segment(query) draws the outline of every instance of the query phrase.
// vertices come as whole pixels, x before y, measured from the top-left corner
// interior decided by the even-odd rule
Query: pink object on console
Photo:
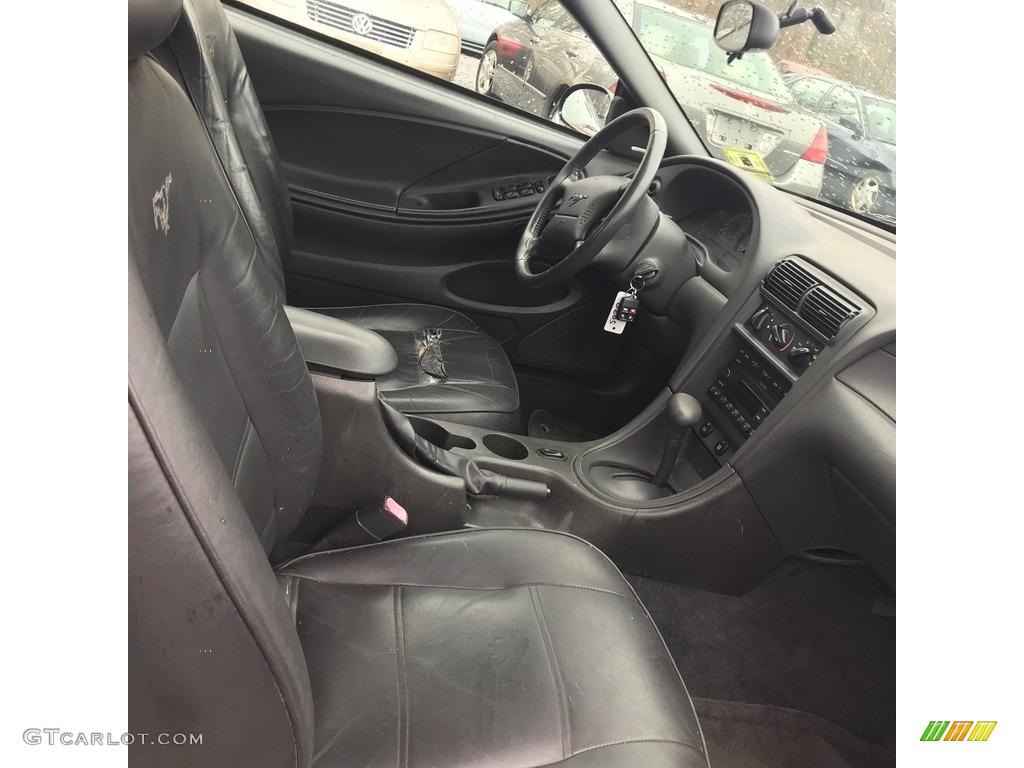
[[[382,506],[382,509],[398,520],[404,525],[408,525],[408,512],[396,501],[390,497],[386,497]]]

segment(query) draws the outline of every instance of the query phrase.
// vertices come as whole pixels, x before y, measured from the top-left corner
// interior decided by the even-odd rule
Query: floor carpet
[[[870,745],[836,724],[807,713],[776,706],[697,698],[694,702],[704,734],[712,768],[888,768],[895,765],[895,749],[893,745]]]
[[[799,558],[789,558],[751,591],[739,597],[725,596],[632,575],[628,577],[661,630],[692,696],[701,700],[712,753],[721,756],[714,765],[792,765],[889,766],[895,737],[895,619],[871,614],[878,591],[877,577],[861,565],[827,565]],[[787,738],[786,763],[737,762],[741,756],[768,755],[764,745]],[[836,752],[832,762],[814,762],[830,749]],[[797,760],[804,753],[811,762]]]

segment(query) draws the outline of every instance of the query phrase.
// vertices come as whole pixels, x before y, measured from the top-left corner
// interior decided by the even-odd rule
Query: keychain
[[[643,289],[645,282],[640,276],[634,276],[630,282],[629,291],[620,291],[616,296],[603,330],[616,334],[623,334],[626,324],[634,322],[639,310],[638,292]]]

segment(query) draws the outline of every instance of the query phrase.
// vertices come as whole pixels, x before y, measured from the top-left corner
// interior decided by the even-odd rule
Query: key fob
[[[639,305],[639,300],[637,296],[632,294],[626,294],[618,304],[616,311],[616,319],[621,322],[629,323],[633,322],[638,313]]]
[[[624,291],[620,291],[615,297],[604,327],[605,331],[616,334],[622,334],[626,326],[624,322],[618,320],[618,314],[620,303],[628,294]]]

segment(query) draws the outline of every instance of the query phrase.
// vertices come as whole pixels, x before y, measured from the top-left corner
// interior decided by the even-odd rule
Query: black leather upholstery
[[[616,568],[595,548],[570,536],[526,529],[469,531],[307,556],[279,569],[309,666],[315,713],[313,765],[472,766],[705,766],[707,761],[691,703],[657,630]]]
[[[282,306],[283,291],[270,274],[211,149],[208,138],[180,88],[147,56],[129,64],[129,260],[130,380],[154,418],[162,412],[166,392],[173,389],[190,402],[196,419],[202,423],[266,550],[295,527],[313,492],[320,467],[322,437],[318,406],[307,369]]]
[[[170,51],[162,51],[159,59],[169,65],[188,92],[205,125],[255,237],[283,288],[282,261],[290,256],[293,224],[290,201],[277,152],[233,33],[219,0],[184,0],[182,18],[170,39]],[[501,345],[463,315],[437,307],[402,304],[355,309],[316,309],[326,314],[384,333],[396,346],[400,364],[395,374],[378,380],[378,389],[386,400],[403,411],[509,431],[522,431],[518,388],[511,364]],[[430,375],[417,357],[425,333],[439,329],[447,377]]]
[[[497,341],[486,335],[470,320],[463,315],[444,308],[417,304],[400,304],[317,310],[333,317],[371,329],[388,340],[398,354],[398,365],[394,371],[376,380],[382,399],[404,413],[450,419],[463,423],[516,432],[522,429],[519,411],[519,395],[511,365]]]
[[[428,766],[708,766],[701,735],[685,689],[651,620],[617,571],[596,549],[577,539],[545,531],[467,531],[304,557],[273,573],[264,550],[305,511],[321,460],[321,430],[315,394],[283,306],[278,284],[243,216],[206,133],[183,91],[150,55],[128,63],[129,159],[128,263],[129,624],[129,731],[136,733],[202,733],[202,744],[178,745],[136,740],[128,757],[135,768],[154,766]]]
[[[316,312],[286,305],[285,311],[307,364],[319,370],[326,370],[354,379],[373,380],[395,371],[398,362],[398,357],[392,345],[380,335],[360,326]]]
[[[307,765],[311,754],[313,708],[304,656],[264,552],[297,523],[313,492],[321,460],[321,425],[311,381],[283,311],[280,292],[266,270],[204,131],[184,93],[149,55],[128,63],[128,188],[129,607],[130,729],[134,732],[205,732],[203,747],[131,747],[133,765]]]
[[[134,60],[161,44],[168,36],[177,23],[182,7],[182,0],[139,0],[128,4],[128,61]]]
[[[179,78],[205,125],[241,208],[283,289],[284,281],[281,261],[291,253],[293,222],[291,205],[275,145],[254,90],[235,37],[219,0],[185,0],[180,21],[168,40],[170,51],[162,51],[161,61],[173,62],[168,68]]]

